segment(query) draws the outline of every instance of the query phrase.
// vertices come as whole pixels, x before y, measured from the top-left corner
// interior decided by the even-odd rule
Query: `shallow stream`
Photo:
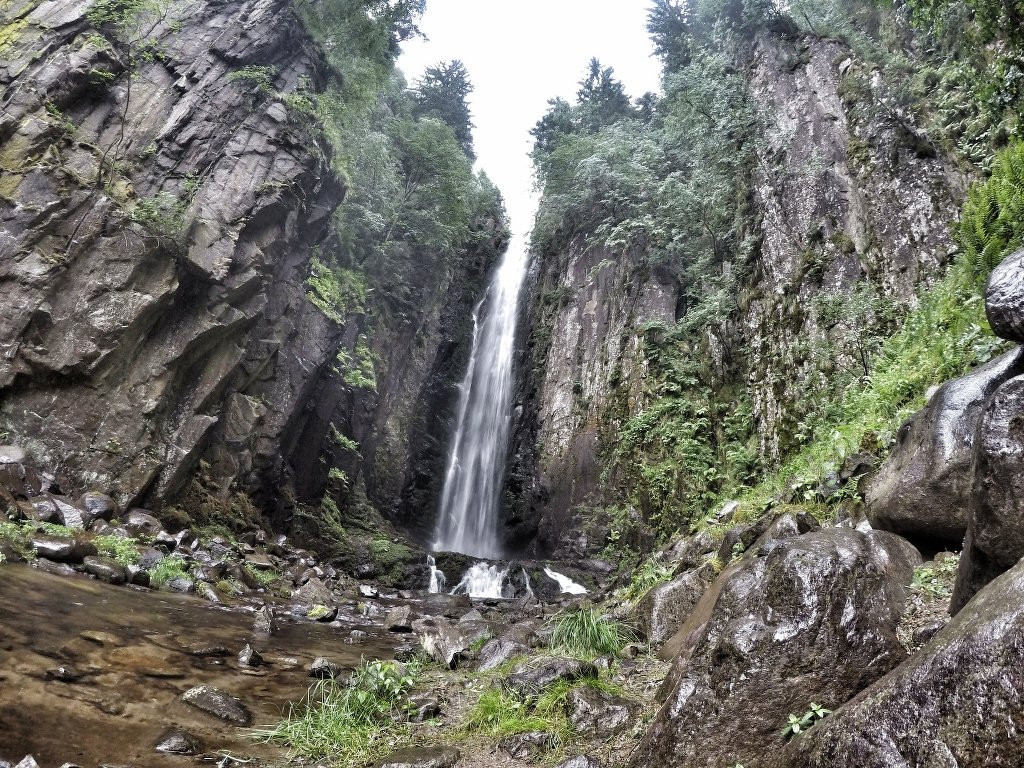
[[[253,631],[253,604],[227,609],[191,596],[111,586],[82,576],[59,577],[21,564],[0,567],[0,758],[14,762],[31,753],[43,768],[71,762],[85,766],[128,765],[138,768],[192,765],[194,758],[159,754],[153,748],[165,730],[177,726],[199,738],[213,766],[220,750],[238,756],[274,759],[284,754],[282,749],[246,738],[248,730],[224,722],[182,703],[181,694],[195,685],[213,685],[241,699],[253,714],[253,726],[275,724],[291,701],[300,700],[310,682],[306,669],[320,655],[349,668],[361,658],[391,657],[394,644],[380,626],[362,626],[362,618],[340,616],[340,626],[277,619],[271,636]],[[240,667],[235,656],[247,642],[263,655],[266,665],[255,669]],[[72,683],[53,678],[51,671],[64,667],[81,676]],[[368,634],[355,645],[347,642],[351,629],[361,629]]]

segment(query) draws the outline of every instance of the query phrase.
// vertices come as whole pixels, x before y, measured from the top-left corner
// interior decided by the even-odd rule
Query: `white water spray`
[[[587,589],[570,578],[545,566],[544,571],[547,576],[558,583],[562,593],[567,594],[587,594]]]
[[[462,580],[453,589],[451,594],[465,594],[471,597],[486,598],[503,598],[503,586],[508,573],[508,569],[502,569],[495,565],[491,565],[485,562],[479,562],[470,567],[463,576]]]
[[[480,558],[497,558],[501,556],[498,532],[498,518],[507,452],[511,412],[512,368],[518,299],[527,264],[527,248],[523,238],[516,238],[509,247],[483,299],[474,311],[474,332],[471,355],[465,378],[461,384],[455,434],[453,438],[440,503],[434,551],[459,551]]]

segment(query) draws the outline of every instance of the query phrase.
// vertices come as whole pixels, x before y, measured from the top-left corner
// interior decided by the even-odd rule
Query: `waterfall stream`
[[[459,552],[481,558],[497,558],[501,555],[498,531],[498,516],[506,461],[511,413],[512,367],[518,299],[527,265],[526,239],[517,237],[512,242],[474,314],[474,332],[471,355],[465,377],[461,383],[456,426],[451,446],[440,503],[434,550]]]

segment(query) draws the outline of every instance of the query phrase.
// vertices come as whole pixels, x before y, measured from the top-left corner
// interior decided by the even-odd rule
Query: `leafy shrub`
[[[637,601],[644,597],[651,589],[669,580],[672,575],[672,568],[659,562],[653,558],[649,558],[635,569],[632,580],[623,593],[623,598],[630,601]]]
[[[552,650],[579,657],[591,657],[606,654],[617,654],[624,645],[635,639],[635,635],[620,623],[605,617],[594,608],[581,608],[556,617],[550,644]]]
[[[165,558],[156,564],[150,572],[150,578],[151,584],[158,587],[166,584],[178,578],[190,578],[190,573],[187,564],[183,559],[173,556]]]
[[[1017,142],[997,154],[990,179],[975,183],[969,191],[957,235],[964,252],[964,265],[977,284],[983,284],[989,273],[1008,253],[1024,244],[1024,142]]]
[[[140,559],[140,555],[136,541],[112,535],[102,535],[96,537],[93,541],[100,553],[112,558],[123,566],[136,565]]]
[[[347,683],[331,680],[319,681],[311,686],[302,703],[290,705],[287,717],[274,728],[255,730],[254,737],[287,745],[296,754],[315,760],[328,760],[339,766],[361,766],[391,749],[408,735],[408,726],[401,721],[405,713],[403,705],[406,694],[414,686],[419,667],[394,662],[374,661],[364,663],[355,670]]]

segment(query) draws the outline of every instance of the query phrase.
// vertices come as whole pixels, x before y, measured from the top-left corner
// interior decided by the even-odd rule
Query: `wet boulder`
[[[456,625],[442,618],[428,617],[414,620],[411,627],[416,634],[424,651],[437,662],[451,669],[456,668],[461,657],[474,643],[490,636],[489,626],[483,622],[470,622]]]
[[[83,494],[78,501],[78,506],[83,512],[83,519],[86,527],[96,520],[101,519],[109,522],[117,513],[117,504],[110,496],[96,491],[90,491]]]
[[[200,741],[190,733],[176,728],[172,728],[161,735],[154,747],[155,751],[169,754],[192,755],[198,754],[202,749]]]
[[[765,765],[765,757],[781,745],[781,730],[790,712],[803,712],[811,701],[832,709],[887,673],[907,656],[895,634],[915,567],[921,556],[910,544],[892,533],[833,528],[779,541],[756,549],[722,572],[669,644],[675,651],[672,669],[659,694],[665,702],[632,758],[631,766],[672,765],[680,768],[742,764],[750,768]]]
[[[523,696],[533,696],[539,694],[552,685],[559,682],[573,682],[585,679],[597,679],[599,670],[593,663],[571,658],[553,657],[537,657],[517,666],[501,683],[505,689]]]
[[[959,610],[987,583],[1016,564],[1024,554],[1024,431],[1021,426],[1024,413],[1024,376],[1018,376],[1008,381],[999,388],[987,404],[979,426],[974,461],[974,473],[969,506],[970,521],[951,602],[951,610]]]
[[[80,541],[73,538],[65,538],[53,536],[46,534],[35,534],[29,537],[29,545],[35,552],[37,556],[44,559],[62,563],[80,563],[88,556],[93,556],[97,554],[96,548],[92,543]]]
[[[453,747],[415,747],[394,752],[377,764],[377,768],[454,768],[460,758],[460,751]]]
[[[673,636],[694,608],[708,585],[714,580],[715,574],[713,567],[708,563],[693,570],[687,571],[668,582],[653,587],[638,603],[635,613],[635,620],[641,631],[651,644],[659,645]]]
[[[1014,349],[963,377],[946,382],[933,394],[926,406],[907,421],[899,430],[896,445],[880,469],[866,479],[864,487],[868,517],[873,526],[914,537],[921,537],[960,545],[968,526],[968,509],[971,492],[975,436],[987,402],[1003,383],[1024,372],[1024,352]]]
[[[600,762],[593,758],[587,755],[580,755],[564,761],[558,764],[555,768],[603,768]]]
[[[205,685],[201,685],[190,689],[182,695],[182,700],[194,707],[213,716],[223,720],[245,726],[249,725],[252,719],[249,710],[240,700],[217,688]]]
[[[128,511],[124,518],[123,523],[124,527],[130,532],[132,536],[146,535],[155,537],[162,532],[163,527],[159,520],[146,510],[134,508]]]
[[[577,733],[595,735],[606,737],[625,729],[635,716],[637,708],[633,703],[623,698],[593,687],[584,685],[572,689],[566,696],[565,708],[569,719]]]
[[[921,649],[900,666],[791,743],[773,768],[915,768],[919,766],[955,766],[959,768],[988,768],[992,766],[1019,766],[1024,752],[1024,728],[1020,717],[1024,703],[1024,562],[990,583]]]
[[[313,661],[308,670],[308,676],[319,679],[334,679],[341,675],[343,670],[341,666],[325,657],[318,657]]]
[[[389,610],[385,618],[384,625],[387,630],[391,632],[412,632],[411,609],[407,604],[403,606],[397,606]]]
[[[482,672],[489,671],[495,669],[516,656],[524,656],[530,654],[530,649],[527,645],[505,637],[489,639],[479,651],[477,669]]]
[[[999,337],[1024,344],[1024,247],[1006,257],[991,273],[987,282],[985,294],[986,315],[993,332]]]
[[[110,558],[99,556],[86,556],[83,561],[85,571],[100,580],[113,584],[123,584],[127,582],[127,576],[126,569],[114,560]]]

